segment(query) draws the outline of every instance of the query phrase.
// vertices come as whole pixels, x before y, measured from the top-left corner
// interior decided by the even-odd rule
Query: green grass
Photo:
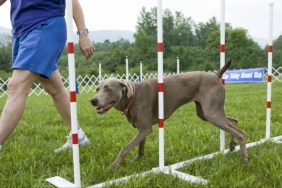
[[[44,180],[57,175],[73,182],[72,154],[70,151],[54,155],[53,150],[62,145],[68,132],[66,127],[53,106],[49,96],[29,96],[23,119],[6,142],[0,153],[0,188],[37,187],[53,187]],[[136,148],[131,151],[117,170],[109,172],[108,168],[119,152],[135,135],[137,130],[132,127],[121,113],[111,109],[107,114],[101,116],[96,114],[95,109],[88,103],[93,94],[78,94],[78,111],[79,121],[91,142],[90,146],[80,148],[81,174],[82,186],[85,187],[109,180],[150,170],[158,165],[158,127],[154,125],[154,131],[147,139],[144,158],[136,162],[130,162],[137,152]],[[239,161],[240,156],[239,152],[234,152],[223,155],[219,155],[210,160],[204,160],[192,163],[179,170],[183,172],[210,180],[207,185],[193,184],[165,174],[153,174],[109,187],[142,187],[146,188],[151,187],[175,188],[192,187],[278,187],[282,187],[282,144],[268,143],[248,149],[248,153],[251,159],[250,164],[243,164]],[[190,103],[177,110],[170,119],[165,122],[165,166],[218,151],[219,147],[219,130],[213,126],[200,120],[195,114],[194,104]],[[247,133],[247,142],[253,142],[265,137],[266,101],[266,84],[231,84],[226,86],[226,103],[225,107],[227,116],[234,117],[239,120],[239,127]],[[281,123],[282,117],[281,109],[282,83],[273,83],[271,136],[277,136],[282,135],[282,127]],[[0,111],[2,111],[6,98],[0,98]],[[226,147],[227,149],[230,136],[226,133]]]

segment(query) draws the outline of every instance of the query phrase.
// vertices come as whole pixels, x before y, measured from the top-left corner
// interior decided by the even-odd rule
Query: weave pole
[[[221,0],[221,14],[220,31],[220,68],[222,68],[224,66],[225,62],[225,0]],[[225,132],[222,130],[220,130],[220,150],[222,153],[225,149]],[[222,83],[224,86],[225,82],[224,79],[222,77]]]
[[[81,187],[80,169],[79,156],[78,130],[77,115],[76,92],[75,68],[74,47],[72,17],[73,19],[73,11],[72,0],[66,0],[67,22],[67,35],[68,57],[68,64],[69,76],[70,98],[71,121],[72,146],[73,156],[74,178],[74,184],[58,176],[51,178],[45,180],[49,182],[57,187],[77,187],[75,188]]]
[[[271,102],[272,84],[272,54],[273,48],[272,50],[273,36],[273,3],[270,3],[269,6],[269,32],[268,51],[268,67],[267,86],[267,101],[266,108],[267,106],[266,115],[266,139],[270,139],[271,133],[270,135],[271,119]]]
[[[163,15],[162,6],[162,0],[158,0],[157,9],[157,42],[158,64],[158,114],[159,136],[159,167],[157,168],[152,168],[153,172],[158,173],[163,173],[169,175],[175,176],[183,180],[192,182],[197,183],[206,184],[208,181],[204,179],[197,177],[178,171],[174,168],[172,168],[169,166],[165,166],[164,163],[164,90],[163,69],[163,20],[162,13]]]
[[[164,168],[164,94],[163,73],[163,28],[162,7],[162,1],[158,0],[157,13],[157,43],[158,63],[158,115],[159,135],[159,168],[162,169]]]

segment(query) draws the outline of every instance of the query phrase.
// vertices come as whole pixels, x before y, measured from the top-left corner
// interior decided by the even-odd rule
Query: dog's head
[[[96,95],[90,100],[91,104],[95,107],[98,114],[102,114],[106,112],[113,107],[120,107],[121,105],[121,99],[124,97],[131,98],[133,94],[133,87],[131,83],[127,81],[115,78],[110,78],[105,80],[101,81],[96,89]]]

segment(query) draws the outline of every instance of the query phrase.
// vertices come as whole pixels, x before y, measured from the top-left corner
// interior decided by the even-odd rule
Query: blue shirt
[[[22,36],[23,34],[32,30],[42,24],[46,23],[49,18],[60,16],[64,16],[65,14],[65,0],[11,0],[11,10],[10,15],[12,26],[12,32],[13,36],[17,38]]]

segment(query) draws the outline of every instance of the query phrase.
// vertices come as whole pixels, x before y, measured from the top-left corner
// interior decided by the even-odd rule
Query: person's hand
[[[81,33],[79,36],[79,42],[80,48],[83,54],[86,58],[87,60],[90,59],[90,58],[93,54],[95,50],[94,44],[92,42],[89,37],[87,33]]]

